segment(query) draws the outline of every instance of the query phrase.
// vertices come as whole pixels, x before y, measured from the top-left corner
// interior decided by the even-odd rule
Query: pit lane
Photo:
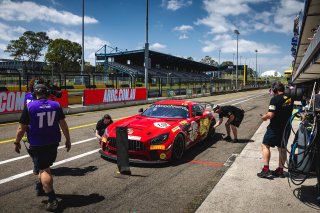
[[[98,142],[94,137],[94,130],[96,121],[101,118],[104,113],[110,113],[114,120],[137,113],[138,109],[147,105],[137,106],[73,115],[66,118],[69,125],[73,146],[69,154],[63,148],[59,149],[57,161],[58,165],[53,167],[55,190],[60,201],[62,211],[69,212],[77,211],[82,212],[94,211],[101,212],[194,212],[216,184],[232,162],[232,160],[243,148],[253,135],[261,122],[259,114],[264,113],[267,109],[269,98],[266,90],[259,90],[193,99],[202,102],[211,102],[221,104],[228,104],[243,108],[246,112],[245,117],[238,131],[240,143],[235,144],[224,142],[221,138],[225,132],[224,123],[219,127],[214,141],[200,143],[185,153],[183,160],[173,164],[158,166],[151,166],[135,165],[131,167],[132,176],[121,176],[116,173],[117,169],[116,164],[102,159],[97,152],[98,148]],[[21,159],[11,160],[26,155],[24,147],[20,156],[14,153],[12,142],[0,143],[0,170],[0,209],[9,212],[19,212],[29,208],[32,212],[38,212],[43,210],[45,205],[40,202],[46,199],[45,197],[36,197],[34,190],[34,178],[31,173],[32,166],[31,159],[27,156]],[[0,125],[0,142],[14,138],[17,124]]]

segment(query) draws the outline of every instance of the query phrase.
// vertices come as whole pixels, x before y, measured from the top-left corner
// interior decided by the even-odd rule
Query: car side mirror
[[[143,113],[143,108],[141,108],[137,111],[140,113]]]

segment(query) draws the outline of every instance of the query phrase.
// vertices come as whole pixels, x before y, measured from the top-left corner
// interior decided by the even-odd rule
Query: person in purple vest
[[[52,101],[47,99],[48,95],[48,88],[42,84],[37,84],[34,88],[34,94],[37,99],[26,105],[22,113],[17,131],[15,143],[15,152],[20,153],[21,146],[20,142],[29,125],[28,135],[29,145],[28,152],[32,158],[35,165],[39,170],[39,174],[38,176],[39,182],[36,183],[37,195],[42,195],[46,194],[48,197],[47,210],[52,211],[56,210],[58,207],[58,202],[53,187],[53,180],[50,169],[56,159],[58,146],[61,139],[60,126],[66,139],[65,146],[69,152],[71,145],[68,126],[65,120],[65,116],[58,102]]]

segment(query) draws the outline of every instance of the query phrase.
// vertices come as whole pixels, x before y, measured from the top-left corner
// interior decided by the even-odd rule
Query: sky
[[[293,20],[304,7],[304,0],[149,0],[149,17],[148,34],[150,49],[164,53],[186,58],[191,56],[195,61],[199,61],[206,56],[211,56],[216,62],[233,61],[236,65],[237,51],[237,37],[233,30],[238,30],[238,64],[246,64],[253,69],[257,67],[259,73],[272,70],[282,73],[289,68],[293,58],[291,54],[291,39],[293,35]],[[107,52],[112,52],[116,46],[119,50],[132,50],[143,49],[146,41],[146,0],[84,0],[85,21],[84,28],[84,59],[94,65],[95,61],[95,53],[105,45],[107,45]],[[10,58],[9,54],[4,52],[10,41],[18,39],[25,31],[44,32],[52,39],[63,38],[82,44],[82,0],[35,0],[31,1],[15,0],[0,0],[0,58]]]

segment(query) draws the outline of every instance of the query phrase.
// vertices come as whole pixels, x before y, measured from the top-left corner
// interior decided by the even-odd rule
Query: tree
[[[46,48],[49,44],[51,41],[45,32],[41,32],[25,31],[22,36],[20,36],[18,40],[11,40],[6,49],[5,52],[9,52],[11,57],[12,57],[16,60],[24,60],[24,56],[25,57],[29,60],[28,61],[32,62],[32,68],[34,68],[34,62],[42,56],[42,50]]]
[[[221,66],[223,67],[224,66],[233,66],[233,62],[231,61],[226,61],[222,62]]]
[[[274,77],[278,77],[278,72],[276,71],[274,71]]]
[[[204,58],[200,60],[200,62],[213,66],[218,66],[218,63],[215,61],[209,56],[205,56]]]
[[[185,59],[189,60],[194,61],[193,57],[190,56]]]
[[[80,69],[80,64],[82,51],[81,46],[79,43],[73,42],[69,40],[60,39],[56,39],[49,44],[47,53],[45,55],[45,60],[51,64],[57,69],[61,71],[79,71]]]

